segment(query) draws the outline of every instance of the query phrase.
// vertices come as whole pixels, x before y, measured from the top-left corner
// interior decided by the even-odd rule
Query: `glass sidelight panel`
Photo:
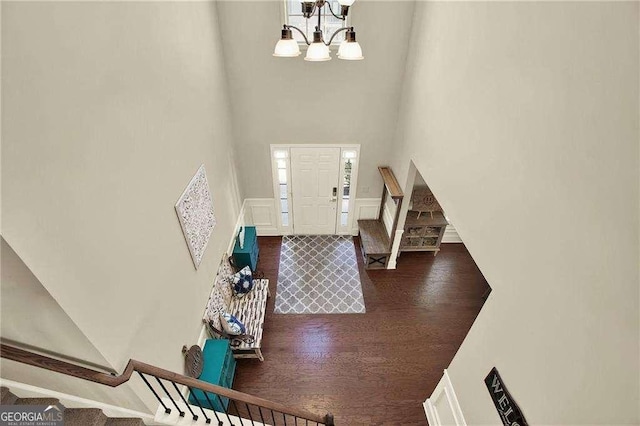
[[[277,170],[279,190],[279,205],[280,209],[282,226],[289,226],[289,202],[288,198],[287,161],[288,152],[283,150],[284,151],[275,151],[273,153]]]
[[[353,159],[356,155],[355,151],[343,151],[343,170],[344,168],[342,187],[342,194],[340,206],[341,206],[341,226],[348,226],[348,221],[349,205],[351,189],[351,182],[353,163]]]

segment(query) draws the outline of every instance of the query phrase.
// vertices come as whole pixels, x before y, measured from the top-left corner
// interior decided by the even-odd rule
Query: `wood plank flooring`
[[[321,414],[332,412],[337,426],[368,425],[427,425],[422,402],[430,395],[462,342],[483,304],[482,296],[488,286],[463,244],[443,244],[441,252],[435,257],[430,253],[403,253],[398,261],[396,270],[364,270],[361,257],[357,255],[367,314],[290,315],[273,313],[281,241],[281,237],[259,237],[260,257],[257,269],[270,279],[272,296],[268,303],[263,342],[264,363],[254,360],[238,360],[234,389]],[[361,253],[356,237],[356,253]]]

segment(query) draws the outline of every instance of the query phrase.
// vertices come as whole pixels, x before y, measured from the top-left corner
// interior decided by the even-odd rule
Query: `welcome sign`
[[[523,414],[511,395],[506,388],[496,368],[494,367],[485,379],[485,383],[504,426],[529,426]]]

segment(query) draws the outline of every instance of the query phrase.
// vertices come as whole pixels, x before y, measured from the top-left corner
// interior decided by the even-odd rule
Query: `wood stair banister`
[[[132,359],[130,359],[123,373],[119,375],[112,375],[72,364],[68,362],[59,360],[4,344],[0,344],[0,357],[55,372],[112,387],[117,387],[129,381],[134,372],[145,374],[193,389],[196,389],[246,404],[324,425],[334,426],[332,414],[322,416],[276,402],[234,390],[219,386]]]
[[[52,371],[112,387],[116,387],[128,381],[134,371],[131,359],[122,374],[117,376],[101,372],[49,357],[31,352],[5,344],[0,344],[0,357]]]

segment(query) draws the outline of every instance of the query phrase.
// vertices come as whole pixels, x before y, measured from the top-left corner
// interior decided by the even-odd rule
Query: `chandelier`
[[[332,9],[330,0],[301,1],[303,17],[310,20],[317,12],[317,25],[313,34],[313,41],[309,42],[308,38],[304,32],[295,26],[285,24],[282,29],[281,38],[276,44],[273,56],[280,57],[296,57],[301,54],[298,42],[292,37],[292,29],[298,31],[303,37],[308,47],[306,55],[304,59],[307,61],[326,61],[331,60],[330,51],[329,47],[336,35],[342,32],[346,32],[344,41],[340,44],[337,55],[339,59],[348,60],[360,60],[364,59],[360,45],[356,40],[356,34],[353,27],[349,27],[345,26],[335,31],[330,37],[328,42],[325,41],[321,27],[321,22],[323,9],[327,9],[335,17],[345,22],[350,7],[356,0],[338,0],[341,7],[340,15],[336,15]]]

